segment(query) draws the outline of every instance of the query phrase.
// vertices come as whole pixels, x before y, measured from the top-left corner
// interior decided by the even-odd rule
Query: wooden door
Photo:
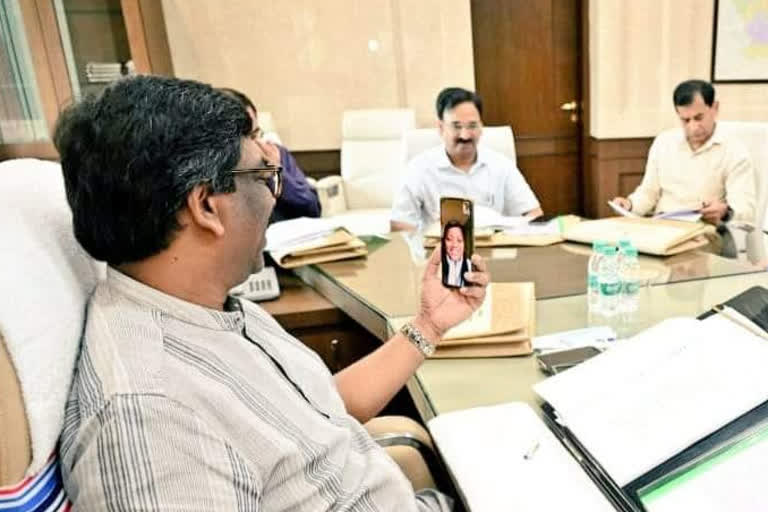
[[[582,123],[580,110],[581,100],[581,0],[472,0],[471,8],[476,88],[484,102],[484,124],[489,125],[511,125],[514,132],[519,168],[533,189],[546,213],[582,213],[581,135]]]

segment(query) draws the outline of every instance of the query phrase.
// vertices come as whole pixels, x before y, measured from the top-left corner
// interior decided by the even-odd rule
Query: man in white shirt
[[[419,154],[408,163],[408,170],[402,186],[394,201],[391,217],[391,230],[413,230],[419,227],[425,229],[439,219],[439,198],[445,196],[470,198],[478,206],[488,207],[506,216],[516,216],[525,215],[535,217],[543,213],[538,200],[514,162],[504,155],[478,144],[482,134],[482,100],[476,93],[460,88],[445,88],[438,96],[436,103],[438,119],[438,128],[443,144]]]
[[[754,222],[756,201],[753,163],[748,152],[741,142],[719,130],[716,123],[719,104],[715,99],[715,91],[710,83],[699,80],[688,80],[678,85],[672,95],[676,112],[681,122],[682,130],[661,133],[654,141],[650,149],[644,177],[639,187],[628,198],[618,197],[613,200],[624,208],[640,215],[675,211],[685,209],[699,209],[705,221],[715,225],[733,220]]]

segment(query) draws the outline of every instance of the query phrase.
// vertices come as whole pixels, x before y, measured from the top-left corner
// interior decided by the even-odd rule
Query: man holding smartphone
[[[513,161],[505,156],[480,144],[482,132],[482,99],[475,93],[461,88],[451,87],[441,91],[437,98],[436,105],[438,128],[443,144],[419,154],[408,163],[408,170],[403,185],[394,200],[391,217],[391,230],[413,230],[420,226],[425,229],[439,219],[440,197],[448,196],[470,198],[477,207],[487,207],[507,216],[525,216],[536,217],[543,213],[537,198]]]
[[[67,108],[58,120],[54,140],[59,151],[76,239],[93,258],[108,262],[107,274],[89,300],[80,357],[70,391],[60,449],[64,485],[76,510],[313,510],[450,511],[452,500],[431,488],[415,492],[393,460],[373,441],[361,424],[377,414],[408,380],[448,329],[469,317],[483,303],[489,278],[483,259],[473,254],[471,271],[465,278],[477,285],[456,290],[444,287],[438,275],[440,250],[433,252],[422,279],[420,307],[412,321],[375,351],[332,376],[316,353],[288,334],[259,305],[230,296],[229,289],[262,268],[266,226],[280,193],[279,167],[268,164],[268,156],[250,135],[254,124],[238,101],[204,83],[153,76],[136,76],[113,83],[99,97],[89,97]]]

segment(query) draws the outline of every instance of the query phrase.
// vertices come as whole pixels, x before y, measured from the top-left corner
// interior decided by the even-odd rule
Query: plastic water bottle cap
[[[616,254],[616,247],[609,245],[606,244],[601,247],[601,254],[611,256]]]
[[[628,246],[623,248],[624,254],[626,256],[632,257],[636,257],[638,256],[638,252],[636,248],[634,246],[630,245]]]

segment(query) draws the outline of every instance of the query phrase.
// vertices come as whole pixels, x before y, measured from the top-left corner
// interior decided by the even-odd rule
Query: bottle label
[[[636,282],[624,282],[624,287],[623,291],[625,295],[634,295],[638,293],[639,289],[639,284]]]
[[[621,290],[621,282],[613,282],[611,283],[600,283],[600,291],[602,295],[609,296],[617,295]]]
[[[588,276],[588,287],[591,289],[595,289],[595,290],[599,289],[599,287],[598,278],[596,274],[590,273]]]

